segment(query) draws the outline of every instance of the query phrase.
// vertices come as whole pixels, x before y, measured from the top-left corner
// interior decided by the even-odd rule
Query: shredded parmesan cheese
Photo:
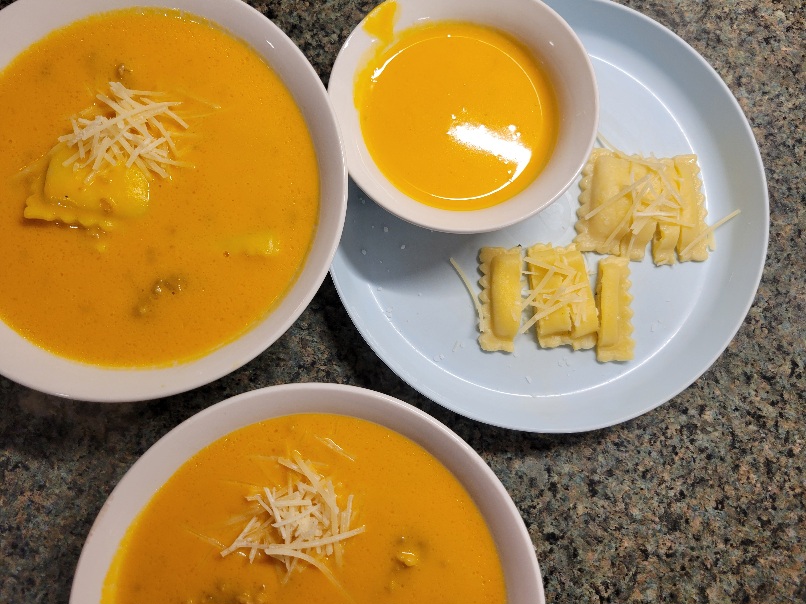
[[[115,165],[123,160],[127,167],[136,166],[148,176],[168,177],[167,166],[187,166],[191,165],[176,159],[177,151],[172,130],[185,130],[189,126],[173,109],[182,103],[178,101],[157,101],[152,98],[161,96],[159,92],[128,89],[119,82],[109,82],[109,95],[101,94],[95,95],[101,105],[71,119],[72,132],[59,137],[59,141],[76,151],[63,165],[73,165],[74,169],[91,168],[85,180],[91,181],[106,164]]]
[[[483,315],[481,305],[475,292],[474,291],[469,279],[456,261],[450,257],[449,261],[460,277],[472,299],[476,311],[479,325],[481,324]]]
[[[233,543],[220,551],[222,558],[237,551],[243,551],[252,563],[259,552],[283,562],[286,569],[286,582],[300,560],[317,568],[341,590],[339,583],[323,561],[326,556],[335,556],[337,564],[341,564],[343,541],[364,532],[365,526],[350,529],[353,513],[353,495],[348,495],[344,509],[339,506],[334,484],[316,471],[310,461],[305,461],[296,450],[290,459],[279,458],[277,462],[291,471],[286,487],[264,488],[260,492],[245,499],[258,505],[258,512],[252,516]]]

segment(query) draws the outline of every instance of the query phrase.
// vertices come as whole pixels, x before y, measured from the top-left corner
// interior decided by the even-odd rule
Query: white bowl
[[[598,95],[593,68],[582,43],[565,21],[553,10],[539,0],[441,0],[398,0],[396,32],[427,21],[456,20],[484,24],[509,33],[530,49],[546,69],[554,86],[561,115],[557,144],[548,164],[531,185],[519,194],[493,207],[471,211],[452,211],[427,206],[405,195],[392,185],[375,164],[364,142],[353,96],[355,75],[364,65],[376,41],[363,27],[363,21],[352,33],[339,53],[330,77],[329,91],[345,141],[347,164],[350,175],[366,194],[391,213],[411,223],[437,231],[456,233],[477,233],[498,230],[524,220],[545,208],[562,195],[573,182],[587,159],[596,137],[598,124]]]
[[[315,71],[300,50],[277,26],[241,0],[87,0],[19,0],[0,11],[0,70],[31,44],[55,29],[95,13],[133,6],[164,6],[188,11],[216,23],[252,46],[281,77],[301,109],[310,130],[318,159],[320,180],[320,205],[317,231],[303,269],[296,282],[280,303],[267,317],[238,339],[193,362],[157,369],[107,369],[71,361],[54,355],[32,344],[0,321],[0,373],[17,382],[47,393],[77,399],[114,402],[151,399],[189,390],[212,381],[235,370],[261,353],[279,338],[302,313],[324,280],[341,236],[346,209],[347,180],[342,141],[326,91]]]
[[[498,549],[504,572],[509,604],[541,604],[545,602],[541,576],[533,545],[519,512],[501,483],[477,453],[458,436],[429,415],[397,399],[365,389],[331,384],[296,384],[271,387],[242,394],[213,406],[182,423],[153,445],[132,467],[115,488],[92,526],[79,560],[70,598],[70,604],[90,604],[99,602],[106,573],[128,527],[158,488],[191,456],[214,441],[239,428],[264,420],[291,414],[316,412],[345,415],[371,421],[391,429],[418,443],[438,459],[465,487],[485,518]]]

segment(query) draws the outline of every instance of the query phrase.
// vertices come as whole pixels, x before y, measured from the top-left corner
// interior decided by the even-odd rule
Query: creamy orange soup
[[[46,37],[25,51],[0,73],[0,254],[0,319],[29,340],[59,355],[94,364],[125,367],[156,366],[194,359],[239,336],[274,307],[300,272],[315,233],[319,200],[318,163],[304,118],[281,80],[249,46],[198,17],[169,10],[134,9],[112,12],[77,22]],[[150,93],[138,99],[141,104],[166,102],[178,121],[163,113],[161,124],[172,144],[168,162],[152,170],[137,169],[147,151],[141,147],[138,163],[126,166],[130,155],[110,155],[97,173],[70,158],[81,150],[58,139],[73,132],[82,119],[116,115],[100,95],[116,103],[112,85]],[[155,138],[165,138],[154,125]]]
[[[483,518],[466,491],[441,463],[412,441],[374,423],[338,415],[298,414],[262,422],[239,430],[211,444],[185,463],[156,494],[128,531],[105,582],[102,604],[232,604],[266,604],[278,602],[285,604],[377,604],[381,602],[405,604],[504,604],[506,597],[503,574],[494,543]],[[281,561],[258,551],[250,563],[248,548],[222,555],[233,544],[254,515],[263,520],[268,514],[247,497],[265,494],[264,488],[280,490],[304,478],[279,462],[296,458],[307,461],[323,482],[331,481],[340,510],[351,509],[351,518],[344,531],[360,531],[342,542],[339,554],[312,554],[326,569],[302,562],[289,573]],[[283,540],[273,531],[271,541]]]
[[[496,205],[525,189],[545,167],[555,146],[559,121],[557,105],[551,84],[543,69],[525,46],[502,31],[472,23],[445,21],[415,26],[391,35],[396,5],[390,0],[371,13],[364,26],[380,41],[377,50],[355,80],[355,100],[364,139],[375,164],[400,191],[425,204],[449,210],[473,210]]]

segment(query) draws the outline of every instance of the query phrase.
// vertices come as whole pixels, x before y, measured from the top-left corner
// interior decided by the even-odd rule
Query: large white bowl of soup
[[[388,0],[371,12],[352,33],[341,50],[332,71],[328,89],[345,136],[347,164],[352,179],[381,207],[411,223],[437,231],[460,233],[490,232],[515,224],[541,211],[562,195],[578,175],[594,143],[598,123],[598,96],[592,64],[579,38],[559,15],[539,0],[451,0],[437,3],[426,0]]]
[[[340,237],[346,205],[346,173],[340,134],[324,87],[304,55],[280,29],[243,1],[153,0],[20,0],[0,11],[0,132],[0,258],[0,374],[38,390],[71,398],[106,401],[143,400],[188,390],[231,372],[269,347],[301,314],[324,279]]]
[[[171,431],[144,454],[117,485],[95,521],[79,559],[70,600],[71,604],[282,602],[286,604],[320,602],[352,604],[446,602],[490,604],[541,604],[544,600],[541,575],[532,542],[519,513],[502,484],[478,454],[457,435],[430,416],[397,399],[356,387],[322,384],[298,384],[272,387],[243,394],[208,408]]]

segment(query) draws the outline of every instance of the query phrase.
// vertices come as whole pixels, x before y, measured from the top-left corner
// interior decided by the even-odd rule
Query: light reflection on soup
[[[506,597],[502,570],[490,532],[470,496],[447,469],[417,444],[377,424],[344,416],[321,414],[299,414],[269,420],[238,430],[208,446],[185,463],[155,495],[127,532],[105,582],[103,604],[224,603],[344,604],[423,603],[504,604]],[[341,508],[352,493],[353,525],[364,527],[364,531],[344,541],[340,565],[334,556],[321,558],[332,573],[338,587],[320,570],[302,563],[285,580],[286,570],[280,562],[259,553],[251,564],[246,554],[219,554],[237,537],[256,508],[244,499],[269,487],[286,485],[290,473],[277,463],[276,457],[291,458],[295,450],[325,477],[333,481]]]
[[[281,80],[251,48],[222,30],[194,16],[169,10],[127,9],[85,19],[53,33],[20,54],[0,75],[0,282],[0,319],[26,338],[59,355],[93,364],[124,367],[157,366],[194,359],[239,336],[275,306],[299,274],[315,233],[319,200],[318,163],[304,118]],[[72,150],[49,153],[61,136],[71,132],[71,119],[106,110],[95,94],[110,95],[110,81],[129,89],[155,92],[144,102],[182,101],[171,108],[188,126],[169,130],[179,165],[166,165],[167,178],[151,172],[144,190],[142,174],[120,163],[91,181],[87,201],[84,173],[63,167]],[[91,205],[101,218],[76,218],[75,204]],[[130,197],[128,204],[108,201],[122,191]],[[100,193],[104,178],[112,184]]]

